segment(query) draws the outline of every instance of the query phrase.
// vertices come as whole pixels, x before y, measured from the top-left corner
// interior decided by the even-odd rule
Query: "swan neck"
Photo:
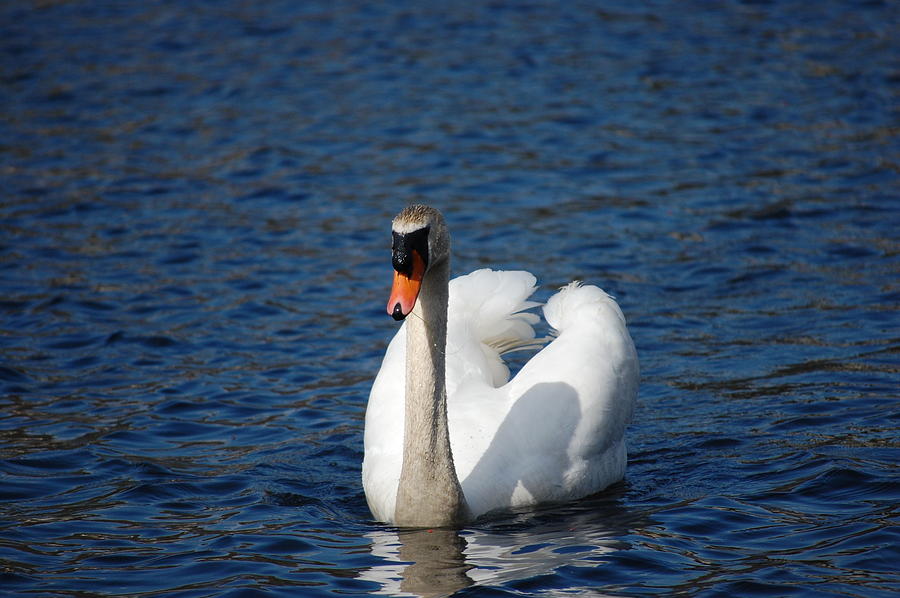
[[[448,427],[445,370],[445,359],[449,289],[449,264],[445,261],[430,268],[424,277],[419,297],[414,308],[406,320],[407,334],[404,439],[403,461],[397,499],[395,518],[398,525],[413,527],[431,527],[452,526],[463,521],[467,512],[464,499],[453,461]]]

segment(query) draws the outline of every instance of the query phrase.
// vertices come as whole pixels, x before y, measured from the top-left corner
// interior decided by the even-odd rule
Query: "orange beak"
[[[410,313],[414,306],[419,293],[425,269],[424,261],[417,251],[412,250],[411,254],[413,259],[413,264],[411,277],[395,270],[391,294],[387,306],[387,313],[397,320],[402,320]]]

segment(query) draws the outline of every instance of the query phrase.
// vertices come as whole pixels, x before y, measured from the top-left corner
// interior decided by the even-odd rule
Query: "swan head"
[[[439,211],[428,206],[415,204],[405,207],[392,221],[392,264],[395,271],[391,295],[387,305],[387,313],[398,321],[404,319],[413,309],[426,273],[435,266],[444,262],[449,258],[449,236],[444,218]]]

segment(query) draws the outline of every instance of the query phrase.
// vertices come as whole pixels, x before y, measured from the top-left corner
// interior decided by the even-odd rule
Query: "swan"
[[[431,206],[409,205],[392,221],[393,284],[386,312],[403,324],[390,342],[370,392],[365,419],[362,479],[367,502],[375,519],[402,527],[455,527],[489,513],[581,498],[601,490],[624,477],[626,463],[625,428],[631,420],[639,382],[638,357],[618,303],[598,287],[572,282],[553,295],[543,307],[544,317],[555,332],[553,340],[534,338],[538,315],[525,311],[540,304],[529,301],[537,279],[528,272],[481,269],[450,281],[450,237],[443,215]],[[545,344],[511,380],[502,353]]]

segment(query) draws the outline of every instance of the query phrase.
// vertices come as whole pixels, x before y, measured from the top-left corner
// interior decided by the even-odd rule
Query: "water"
[[[900,589],[897,516],[900,343],[898,116],[900,9],[889,2],[564,3],[454,3],[434,9],[403,1],[380,7],[351,2],[11,3],[0,5],[0,91],[0,588],[12,595],[316,596],[406,592],[426,596],[690,595],[695,596],[894,596]],[[366,393],[396,324],[382,312],[390,279],[389,219],[411,200],[442,208],[454,233],[454,272],[486,266],[533,271],[541,280],[540,300],[573,277],[596,283],[619,297],[638,349],[643,373],[626,480],[593,499],[472,524],[458,532],[401,532],[370,520],[359,478]]]

